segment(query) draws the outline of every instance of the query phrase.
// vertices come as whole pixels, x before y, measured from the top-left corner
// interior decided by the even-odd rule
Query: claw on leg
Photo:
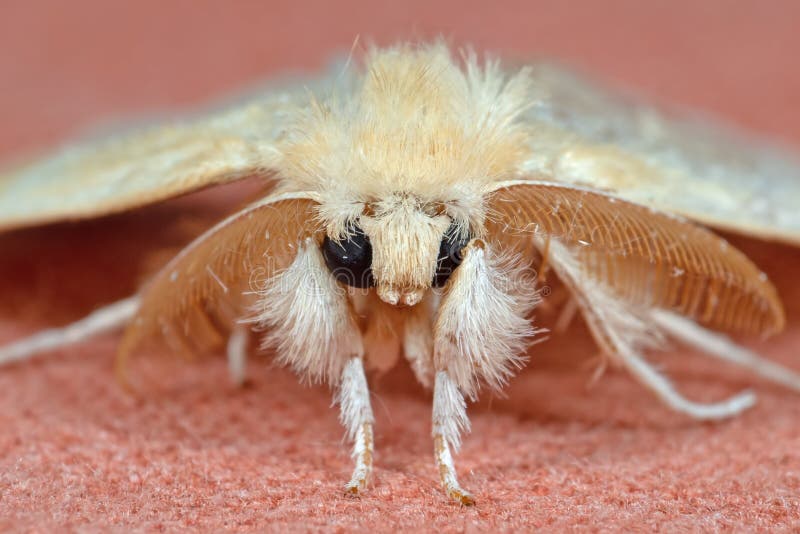
[[[457,450],[460,444],[460,432],[469,430],[469,423],[466,413],[466,404],[462,394],[453,380],[443,371],[438,371],[435,378],[433,406],[433,426],[434,456],[444,490],[454,500],[465,506],[471,506],[475,504],[473,496],[459,485],[456,474],[450,446]]]
[[[445,439],[441,434],[434,435],[434,452],[438,469],[443,487],[448,496],[457,502],[464,506],[472,506],[476,503],[474,497],[468,492],[461,487],[457,479],[453,462],[449,447]]]
[[[364,422],[358,429],[356,435],[353,454],[355,461],[355,465],[353,473],[350,480],[345,486],[345,494],[352,496],[360,495],[366,489],[372,469],[373,449],[373,433],[372,424]]]
[[[351,479],[345,486],[345,494],[351,496],[358,496],[364,491],[368,483],[372,468],[374,446],[373,431],[373,425],[374,419],[370,403],[368,387],[361,358],[353,357],[346,365],[343,371],[338,397],[341,412],[340,417],[342,422],[346,429],[348,439],[353,442],[352,456],[355,462],[355,466]]]

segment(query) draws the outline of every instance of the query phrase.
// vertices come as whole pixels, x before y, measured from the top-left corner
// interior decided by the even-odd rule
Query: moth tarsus
[[[728,418],[753,404],[754,396],[747,391],[720,403],[704,404],[687,400],[644,357],[673,338],[800,392],[799,375],[748,351],[715,330],[764,335],[780,332],[785,320],[776,290],[748,258],[693,220],[756,236],[800,244],[800,167],[789,157],[691,121],[663,118],[651,108],[619,98],[570,73],[545,65],[508,73],[495,61],[481,63],[472,52],[455,61],[444,44],[369,49],[363,62],[314,85],[313,96],[301,85],[263,94],[215,114],[74,147],[0,177],[0,230],[129,210],[207,186],[257,175],[270,185],[270,194],[220,223],[189,245],[131,298],[109,306],[83,320],[0,349],[0,362],[16,361],[125,326],[119,361],[124,363],[145,342],[157,337],[186,350],[201,349],[230,333],[227,349],[232,380],[242,384],[251,330],[261,337],[261,346],[307,381],[324,381],[334,389],[355,465],[344,493],[359,496],[369,486],[374,454],[373,424],[367,377],[372,369],[388,370],[404,355],[420,383],[433,390],[432,433],[435,464],[446,495],[465,506],[476,501],[459,483],[453,458],[469,425],[465,406],[485,389],[500,389],[524,363],[527,348],[542,332],[531,325],[531,313],[539,305],[545,276],[557,276],[569,292],[572,309],[581,312],[607,360],[625,368],[670,407],[697,419]],[[768,211],[749,207],[749,198],[759,198]],[[58,183],[58,198],[48,193]]]

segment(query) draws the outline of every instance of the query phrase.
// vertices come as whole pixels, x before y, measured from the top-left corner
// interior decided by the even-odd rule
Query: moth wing
[[[547,240],[555,240],[569,248],[577,262],[576,268],[590,281],[608,288],[615,296],[645,308],[658,308],[677,312],[711,328],[742,333],[767,335],[780,331],[785,321],[783,310],[775,289],[764,274],[744,255],[715,234],[687,220],[599,192],[567,185],[530,181],[501,183],[491,196],[488,229],[489,238],[513,247],[519,247],[532,239],[540,241],[538,247],[546,257]]]
[[[249,297],[260,282],[291,263],[301,242],[316,232],[315,211],[316,202],[304,193],[291,193],[267,198],[229,217],[195,240],[153,277],[140,294],[139,307],[125,334],[120,351],[123,360],[132,352],[155,339],[162,339],[182,352],[188,353],[217,348],[250,304]]]
[[[267,174],[274,168],[277,155],[275,144],[285,126],[285,117],[307,93],[304,85],[288,83],[285,87],[266,91],[207,115],[141,129],[95,141],[67,146],[52,157],[0,173],[0,231],[57,221],[96,217],[138,207],[193,191],[204,187],[228,182],[256,174]]]
[[[638,102],[633,98],[603,89],[572,73],[550,65],[537,65],[532,68],[535,86],[542,98],[524,114],[531,131],[531,156],[521,168],[524,176],[545,176],[555,180],[614,192],[620,197],[693,219],[718,228],[800,245],[800,162],[796,157],[774,145],[712,124],[696,116],[666,112]]]

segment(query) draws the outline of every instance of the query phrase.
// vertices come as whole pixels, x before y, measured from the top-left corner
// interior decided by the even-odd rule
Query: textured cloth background
[[[443,498],[433,466],[429,433],[430,400],[404,365],[373,380],[377,455],[373,489],[358,501],[339,496],[352,467],[328,390],[302,386],[287,372],[260,361],[250,366],[250,385],[241,390],[229,386],[222,357],[193,362],[147,361],[142,372],[156,378],[136,396],[127,395],[112,378],[112,358],[117,338],[111,335],[0,372],[0,529],[242,530],[330,528],[336,530],[435,529],[441,531],[544,529],[707,530],[800,529],[800,396],[680,349],[656,358],[691,398],[713,400],[752,385],[759,393],[759,405],[734,421],[702,425],[670,412],[623,373],[610,371],[590,386],[595,350],[579,321],[570,332],[535,347],[529,367],[511,384],[506,398],[486,398],[470,409],[474,428],[456,462],[463,483],[477,495],[478,507],[462,509]],[[385,44],[399,38],[446,37],[518,58],[555,57],[661,100],[703,108],[745,126],[800,146],[800,71],[797,67],[799,3],[790,1],[674,1],[450,2],[145,1],[133,2],[10,0],[0,3],[0,153],[6,160],[45,147],[109,119],[193,104],[287,69],[319,69],[334,52],[348,49],[357,35]],[[43,327],[76,319],[97,305],[131,294],[146,270],[236,202],[236,195],[225,192],[197,195],[139,212],[99,221],[18,232],[0,237],[0,341],[12,340]],[[800,250],[737,238],[733,239],[773,278],[784,298],[790,323],[785,334],[751,345],[774,359],[799,368],[800,322]]]

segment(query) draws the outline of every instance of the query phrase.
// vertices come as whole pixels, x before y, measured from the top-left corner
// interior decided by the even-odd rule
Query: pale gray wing
[[[267,90],[261,89],[213,111],[109,136],[67,146],[50,157],[7,171],[0,170],[0,231],[56,221],[96,217],[138,207],[212,185],[228,182],[256,174],[268,175],[275,165],[277,154],[275,145],[293,109],[307,102],[309,87],[321,92],[330,85],[331,74],[317,80],[300,80],[272,85]]]
[[[626,199],[683,215],[709,225],[746,234],[800,245],[800,160],[789,152],[765,141],[686,113],[666,112],[596,85],[581,76],[551,65],[533,66],[533,75],[540,100],[524,114],[531,130],[531,155],[522,169],[523,173],[611,191]]]

